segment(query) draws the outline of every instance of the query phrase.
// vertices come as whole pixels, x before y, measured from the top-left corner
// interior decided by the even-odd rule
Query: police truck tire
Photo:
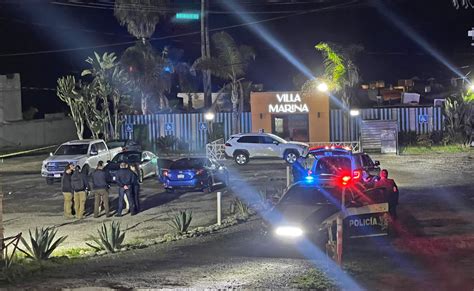
[[[237,164],[241,166],[247,164],[249,160],[249,155],[243,151],[236,151],[234,154],[234,160],[236,163]]]
[[[49,185],[53,185],[54,183],[54,179],[52,178],[46,178],[46,184]]]

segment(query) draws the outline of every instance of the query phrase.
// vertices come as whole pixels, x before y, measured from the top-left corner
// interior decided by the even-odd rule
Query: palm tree
[[[173,67],[167,56],[167,51],[166,47],[159,55],[149,43],[137,42],[135,45],[126,49],[122,56],[121,61],[122,66],[128,70],[137,92],[140,96],[142,114],[148,114],[150,111],[150,100],[157,100],[159,109],[163,109],[168,107],[168,100],[165,95],[165,92],[169,92],[171,85],[171,74],[173,71]]]
[[[210,70],[213,75],[226,81],[226,85],[223,87],[229,86],[231,93],[231,99],[233,107],[233,124],[232,129],[234,133],[237,133],[239,129],[238,118],[238,112],[237,108],[243,91],[242,82],[244,80],[245,72],[251,60],[255,59],[255,53],[251,47],[243,45],[238,46],[233,38],[227,32],[220,32],[214,34],[212,37],[212,43],[216,52],[216,57],[204,58],[200,58],[196,60],[192,67],[195,70],[205,71],[206,70]]]
[[[322,53],[325,70],[323,78],[311,80],[307,81],[303,86],[302,91],[307,92],[313,91],[321,80],[321,79],[328,83],[329,89],[333,92],[340,95],[343,109],[347,112],[344,115],[344,138],[347,139],[349,134],[349,122],[347,114],[353,97],[353,90],[360,80],[359,71],[353,60],[356,54],[362,51],[363,47],[356,45],[351,45],[345,48],[338,45],[321,42],[314,47]]]
[[[453,6],[457,9],[458,9],[461,7],[468,9],[466,8],[474,8],[474,3],[470,0],[451,0],[453,4]]]
[[[158,23],[165,14],[167,6],[169,5],[169,0],[116,0],[115,3],[114,14],[121,26],[126,26],[129,33],[141,41],[145,44],[147,41],[153,34]]]

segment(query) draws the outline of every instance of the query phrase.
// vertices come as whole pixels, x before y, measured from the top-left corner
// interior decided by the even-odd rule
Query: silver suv
[[[244,165],[248,162],[250,158],[283,158],[286,162],[290,164],[294,163],[299,156],[304,155],[308,148],[308,145],[304,143],[298,142],[287,141],[273,134],[265,133],[248,133],[246,134],[242,134],[232,135],[229,140],[225,144],[225,152],[227,156],[232,157],[238,165]]]

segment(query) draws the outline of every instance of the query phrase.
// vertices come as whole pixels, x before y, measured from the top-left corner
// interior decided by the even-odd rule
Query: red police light
[[[344,186],[348,185],[351,180],[351,177],[349,176],[343,176],[341,179],[341,184]]]
[[[360,179],[361,177],[362,171],[360,170],[354,170],[353,173],[353,179],[356,180]]]

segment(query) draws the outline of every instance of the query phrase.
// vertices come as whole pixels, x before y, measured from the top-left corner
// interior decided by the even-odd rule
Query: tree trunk
[[[141,92],[141,110],[143,115],[144,115],[148,114],[148,95],[143,92]]]
[[[343,105],[344,109],[343,112],[343,128],[344,126],[343,135],[343,141],[349,141],[350,137],[350,126],[349,111],[350,109],[349,98],[346,90],[344,90],[342,100]]]
[[[202,59],[210,57],[210,49],[208,27],[208,15],[207,11],[209,6],[208,0],[201,0],[201,55]],[[212,104],[212,97],[211,78],[211,74],[210,70],[203,70],[203,84],[204,102],[204,106],[207,110]]]
[[[238,96],[237,85],[236,83],[232,83],[231,99],[233,108],[232,117],[232,133],[234,134],[238,133],[239,128],[238,123],[238,107],[237,109],[238,101]]]

